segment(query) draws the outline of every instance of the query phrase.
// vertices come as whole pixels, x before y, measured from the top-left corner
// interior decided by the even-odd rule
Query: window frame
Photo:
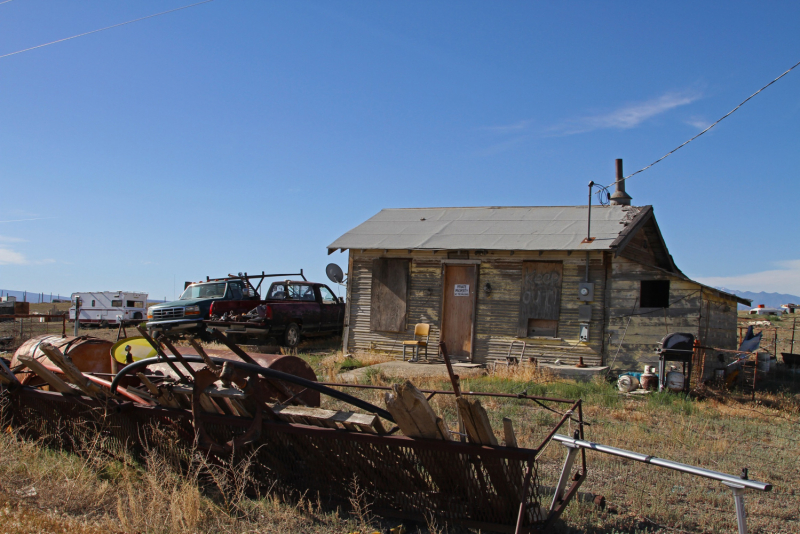
[[[338,304],[338,298],[333,293],[330,289],[325,286],[320,286],[319,288],[321,303],[326,305],[333,304]],[[326,302],[326,299],[324,295],[325,292],[329,293],[332,298],[330,302]]]
[[[563,303],[564,262],[555,260],[531,260],[522,262],[520,293],[518,316],[517,338],[536,338],[559,339],[560,320]],[[531,329],[536,327],[532,322],[553,324],[552,335],[537,335],[534,330],[531,334]],[[547,280],[537,282],[536,278],[540,269],[543,277],[547,276]],[[547,287],[551,284],[552,276],[555,272],[559,275],[557,282],[552,282],[552,287]],[[546,295],[544,304],[540,303],[542,293]],[[551,297],[555,299],[553,304],[548,304],[547,299]],[[550,294],[543,293],[543,291],[550,289]]]

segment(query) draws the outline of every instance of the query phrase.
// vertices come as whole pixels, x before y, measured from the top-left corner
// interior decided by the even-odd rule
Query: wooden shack
[[[646,362],[656,362],[655,346],[668,332],[689,332],[714,347],[736,348],[737,304],[749,301],[690,280],[676,267],[662,237],[651,206],[612,205],[591,207],[591,225],[588,206],[386,209],[335,240],[328,248],[329,253],[349,251],[344,347],[345,352],[373,351],[401,355],[403,341],[412,340],[415,323],[431,324],[430,346],[436,347],[441,339],[455,357],[479,363],[506,357],[513,343],[512,354],[518,355],[525,343],[525,357],[532,356],[543,362],[558,360],[574,364],[581,356],[586,364],[636,368]]]

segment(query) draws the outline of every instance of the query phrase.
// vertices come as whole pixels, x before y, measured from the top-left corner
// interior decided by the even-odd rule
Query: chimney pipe
[[[632,197],[625,192],[625,184],[622,163],[622,159],[616,159],[616,182],[615,192],[610,197],[610,205],[620,205],[629,206],[631,202]]]

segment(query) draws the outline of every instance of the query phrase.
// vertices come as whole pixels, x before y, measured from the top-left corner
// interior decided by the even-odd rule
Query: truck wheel
[[[296,323],[290,323],[286,328],[284,335],[284,346],[291,348],[295,347],[299,344],[300,338],[300,329]]]

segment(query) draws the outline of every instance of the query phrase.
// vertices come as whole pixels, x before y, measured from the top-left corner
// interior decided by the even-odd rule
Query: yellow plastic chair
[[[430,324],[422,323],[415,324],[414,333],[414,340],[404,341],[403,344],[403,361],[406,361],[406,348],[411,346],[413,353],[413,357],[410,361],[419,361],[419,348],[424,346],[426,362],[428,358],[427,353],[427,348],[429,340],[430,330]],[[424,339],[417,339],[420,338],[424,337]]]

